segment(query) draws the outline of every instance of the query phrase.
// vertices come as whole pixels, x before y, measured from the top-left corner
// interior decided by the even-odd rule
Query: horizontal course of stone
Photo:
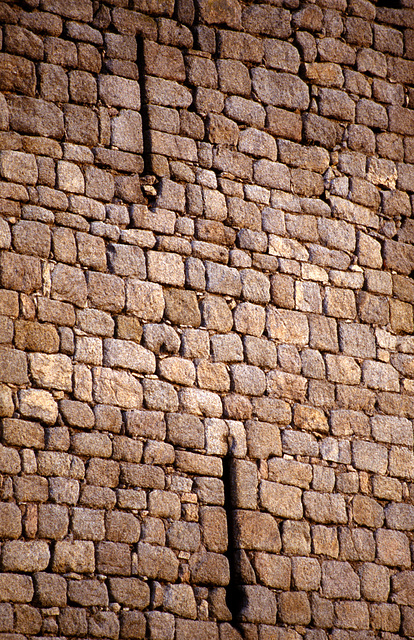
[[[414,637],[414,321],[414,3],[355,0],[31,0],[0,3],[0,640],[87,638],[177,640],[395,640]]]

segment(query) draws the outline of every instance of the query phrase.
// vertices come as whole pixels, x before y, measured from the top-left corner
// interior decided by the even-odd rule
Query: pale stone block
[[[46,354],[36,353],[29,355],[29,360],[31,373],[36,383],[43,387],[57,389],[65,391],[72,391],[72,375],[73,369],[71,359],[67,356],[59,354]]]
[[[85,183],[83,175],[80,169],[76,164],[61,160],[62,161],[58,161],[57,172],[57,180],[58,188],[63,191],[67,191],[70,193],[76,193],[83,194],[85,191]]]
[[[19,407],[23,416],[45,422],[47,424],[54,424],[58,415],[58,406],[51,393],[38,389],[28,389],[19,391]]]
[[[137,379],[127,372],[114,370],[107,368],[97,367],[93,369],[93,377],[94,383],[93,394],[96,402],[106,404],[119,406],[125,409],[137,409],[141,407],[143,395],[141,384]]]
[[[261,505],[268,510],[275,516],[285,518],[301,519],[303,515],[303,511],[301,499],[302,493],[300,489],[295,487],[291,487],[274,482],[262,481],[260,485],[260,497]]]
[[[153,283],[145,282],[136,278],[129,278],[126,287],[126,302],[127,310],[137,317],[150,322],[158,322],[162,319],[165,303],[162,288],[159,284]]]

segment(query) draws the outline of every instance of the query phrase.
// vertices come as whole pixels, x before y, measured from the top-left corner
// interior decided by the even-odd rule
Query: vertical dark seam
[[[148,103],[146,90],[145,73],[144,40],[142,36],[138,35],[136,39],[137,41],[137,57],[136,61],[138,69],[139,75],[138,81],[140,89],[140,97],[141,105],[140,112],[142,120],[143,146],[144,174],[151,173],[151,161],[150,163],[151,146],[149,120],[147,107]]]

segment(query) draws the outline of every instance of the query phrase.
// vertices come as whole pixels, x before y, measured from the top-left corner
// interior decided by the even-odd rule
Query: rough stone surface
[[[414,284],[414,117],[414,14],[411,0],[398,2],[265,0],[251,3],[238,0],[28,0],[24,2],[0,2],[0,615],[0,634],[6,640],[34,637],[175,640],[356,640],[414,638],[413,555]]]

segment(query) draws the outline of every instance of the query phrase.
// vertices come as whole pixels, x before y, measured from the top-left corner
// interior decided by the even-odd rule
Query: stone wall
[[[395,640],[414,636],[414,459],[413,455],[414,371],[413,305],[414,301],[414,2],[263,0],[263,4],[234,0],[146,0],[28,0],[0,2],[0,434],[0,640],[23,640],[30,637],[177,640]]]

